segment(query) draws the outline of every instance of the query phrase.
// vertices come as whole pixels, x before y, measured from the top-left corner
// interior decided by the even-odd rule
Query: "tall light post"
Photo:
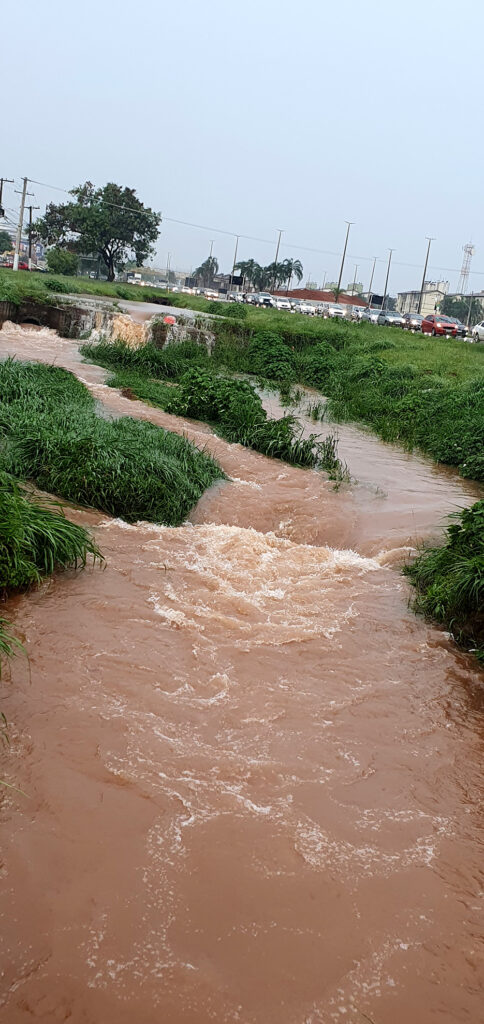
[[[388,285],[392,255],[395,250],[393,249],[389,249],[389,256],[386,276],[384,293],[382,305],[382,312],[384,311],[386,302]]]
[[[422,306],[426,275],[429,257],[431,242],[433,238],[426,236],[428,243],[423,273],[417,312],[421,315],[421,310]]]
[[[233,287],[233,278],[235,273],[235,269],[237,260],[238,244],[239,240],[239,236],[237,235],[236,234],[236,239],[234,255],[233,262],[232,273],[231,278],[229,282],[229,289],[231,283]]]
[[[368,309],[371,305],[372,291],[372,287],[375,270],[377,259],[377,257],[373,257],[373,265],[370,280],[368,294]]]
[[[354,296],[355,292],[356,281],[358,270],[358,265],[355,266],[355,271],[353,284],[352,291],[352,296]]]
[[[272,291],[275,287],[276,277],[276,270],[279,253],[281,238],[284,229],[278,229],[278,239],[277,243],[274,264],[274,273],[272,283]]]
[[[347,224],[347,228],[341,264],[337,288],[336,302],[339,296],[342,277],[347,248],[349,234],[350,228],[354,222],[344,222]]]

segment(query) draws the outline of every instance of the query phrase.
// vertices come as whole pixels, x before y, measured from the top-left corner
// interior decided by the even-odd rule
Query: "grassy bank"
[[[0,269],[0,301],[9,301],[17,305],[28,299],[52,303],[54,295],[64,295],[75,300],[75,295],[87,295],[116,300],[137,301],[171,305],[181,308],[189,308],[208,312],[211,303],[202,297],[164,291],[160,289],[105,281],[98,281],[83,277],[67,277],[59,275],[45,274]]]
[[[453,517],[447,529],[444,542],[441,546],[425,550],[413,563],[404,570],[416,589],[415,610],[445,625],[459,643],[475,652],[484,663],[484,501],[480,501],[470,508]]]
[[[107,380],[109,385],[119,388],[131,397],[135,397],[159,407],[172,414],[202,420],[208,423],[228,441],[242,444],[272,458],[278,458],[298,467],[321,467],[336,481],[347,479],[347,472],[338,460],[333,437],[321,442],[315,434],[305,439],[298,421],[291,414],[276,420],[268,419],[260,398],[252,385],[245,381],[235,380],[222,375],[204,347],[190,342],[160,350],[150,344],[135,350],[120,342],[112,344],[84,344],[80,350],[89,359],[116,372]]]
[[[100,557],[99,551],[86,530],[66,519],[60,506],[44,501],[30,493],[1,468],[0,471],[0,598],[5,598],[9,593],[25,589],[41,582],[43,578],[59,570],[83,568],[90,555],[95,560]],[[18,646],[17,641],[13,638],[7,621],[2,617],[0,621],[0,675],[2,658],[10,657]]]
[[[0,364],[0,390],[3,402],[0,418],[0,434],[3,440],[2,457],[4,468],[17,478],[33,480],[39,487],[72,502],[99,509],[132,522],[141,519],[172,525],[181,524],[207,487],[224,474],[214,461],[183,438],[150,424],[125,417],[110,422],[96,415],[92,395],[72,374],[55,367],[7,360]]]

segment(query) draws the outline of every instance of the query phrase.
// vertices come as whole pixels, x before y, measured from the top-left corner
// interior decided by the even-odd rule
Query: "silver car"
[[[380,312],[377,319],[377,323],[381,325],[392,326],[397,326],[404,327],[404,316],[394,311],[386,310]]]
[[[479,342],[484,341],[484,320],[476,325],[472,329],[472,337],[474,341]]]
[[[377,323],[380,315],[381,311],[380,309],[367,308],[363,313],[361,319],[367,322]]]

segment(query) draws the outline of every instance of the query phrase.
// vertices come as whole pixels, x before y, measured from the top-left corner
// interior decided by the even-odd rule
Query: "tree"
[[[11,251],[13,247],[12,240],[8,232],[2,229],[0,232],[0,254],[1,254],[7,251]]]
[[[154,244],[158,236],[161,216],[145,206],[138,198],[134,189],[109,183],[97,190],[91,182],[86,183],[71,190],[75,201],[63,204],[49,204],[44,217],[35,222],[32,231],[47,244],[79,253],[99,256],[106,266],[109,281],[114,280],[115,269],[123,266],[127,259],[134,256],[137,265],[141,265],[154,251]]]
[[[207,287],[212,283],[215,276],[218,273],[219,265],[218,261],[216,257],[209,257],[194,271],[193,276],[202,286]]]
[[[53,247],[47,251],[46,258],[49,271],[59,274],[69,276],[76,276],[79,265],[79,258],[77,254],[61,248]]]
[[[283,261],[284,273],[284,279],[287,283],[286,291],[288,292],[291,284],[292,277],[295,276],[298,284],[302,280],[303,274],[303,267],[301,261],[296,259],[296,260],[287,258]]]
[[[480,300],[474,297],[468,296],[459,298],[446,295],[442,301],[440,310],[442,314],[458,319],[466,324],[470,313],[470,323],[474,324],[480,320],[482,316],[482,305]]]

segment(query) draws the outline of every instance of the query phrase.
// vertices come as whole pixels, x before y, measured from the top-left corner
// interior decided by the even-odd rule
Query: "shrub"
[[[280,381],[293,377],[293,361],[292,354],[280,335],[270,331],[258,331],[250,341],[248,353],[252,369],[255,374],[276,381]]]
[[[480,501],[454,516],[446,530],[444,544],[425,550],[416,560],[404,570],[418,592],[414,602],[415,609],[445,625],[452,631],[458,641],[471,648],[484,660],[484,501]]]
[[[68,276],[76,276],[78,271],[79,263],[79,259],[78,255],[62,248],[54,247],[47,250],[46,259],[49,271],[53,273]]]

